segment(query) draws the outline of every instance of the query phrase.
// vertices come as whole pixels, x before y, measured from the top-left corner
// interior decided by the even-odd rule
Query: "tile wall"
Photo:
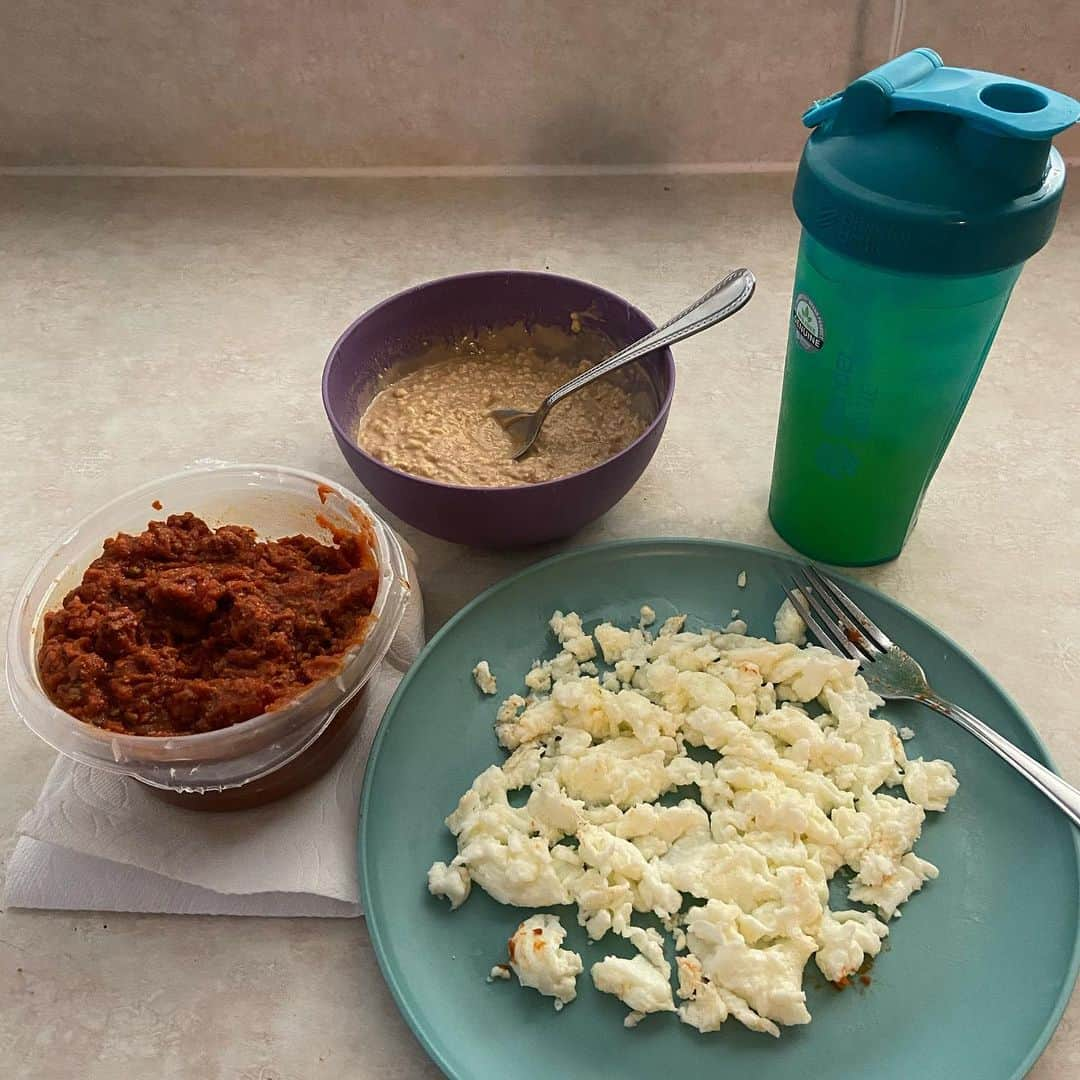
[[[794,161],[805,136],[798,120],[803,107],[888,57],[897,0],[339,0],[29,0],[0,6],[0,165],[73,165],[290,168],[353,168],[369,166],[609,165],[693,163],[762,164]],[[901,47],[930,43],[951,63],[1009,71],[1080,95],[1080,12],[1074,2],[1022,0],[907,0]],[[1080,157],[1080,131],[1061,141],[1064,151]]]

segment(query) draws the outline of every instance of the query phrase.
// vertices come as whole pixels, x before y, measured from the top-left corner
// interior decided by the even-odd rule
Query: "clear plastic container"
[[[302,786],[328,767],[351,741],[341,733],[354,731],[349,718],[363,712],[356,707],[361,691],[386,655],[406,609],[410,591],[408,562],[395,535],[358,496],[317,475],[282,466],[237,464],[193,468],[142,486],[106,505],[74,527],[39,560],[18,593],[8,627],[6,677],[15,708],[30,729],[64,755],[92,767],[132,776],[171,801],[208,808],[232,808],[269,801]],[[246,524],[266,540],[301,533],[330,541],[330,532],[316,521],[317,514],[343,528],[355,528],[357,510],[372,523],[380,578],[371,627],[365,639],[347,653],[337,674],[312,686],[288,705],[223,729],[203,733],[163,737],[120,734],[86,724],[55,706],[44,693],[36,665],[44,614],[60,605],[65,595],[80,582],[87,565],[101,554],[103,541],[121,532],[140,533],[151,519],[190,510],[211,525]],[[286,784],[270,776],[288,767],[292,778]]]

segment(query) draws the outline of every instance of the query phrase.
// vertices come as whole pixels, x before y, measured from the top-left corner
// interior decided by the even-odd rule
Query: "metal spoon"
[[[749,269],[741,268],[731,272],[703,296],[668,322],[605,360],[578,375],[551,393],[535,412],[506,408],[492,410],[490,414],[515,440],[512,460],[521,459],[533,445],[550,410],[563,399],[595,380],[658,349],[690,337],[722,321],[739,311],[752,297],[757,281]]]

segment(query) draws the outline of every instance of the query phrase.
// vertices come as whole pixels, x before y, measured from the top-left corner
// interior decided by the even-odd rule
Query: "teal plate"
[[[516,688],[535,657],[554,654],[547,621],[554,608],[579,611],[588,628],[606,618],[627,626],[647,602],[660,618],[687,611],[691,626],[726,624],[736,606],[755,633],[771,636],[773,616],[783,597],[781,583],[797,562],[772,552],[723,542],[667,539],[620,542],[561,554],[501,582],[467,605],[434,636],[390,703],[372,751],[362,800],[360,866],[369,931],[385,977],[408,1024],[446,1075],[461,1080],[717,1077],[799,1080],[827,1076],[872,1077],[876,1080],[1004,1080],[1023,1076],[1046,1044],[1063,1011],[1080,964],[1078,844],[1072,828],[1035,790],[957,726],[913,704],[888,705],[886,716],[917,731],[909,754],[948,758],[957,765],[961,790],[944,815],[929,814],[917,852],[940,866],[942,876],[907,903],[873,969],[871,984],[836,992],[809,963],[805,980],[812,1025],[784,1029],[780,1040],[747,1031],[731,1020],[717,1033],[702,1035],[670,1016],[649,1017],[633,1031],[623,1029],[624,1005],[592,988],[587,969],[607,952],[630,953],[619,940],[589,943],[570,908],[557,910],[585,964],[576,1001],[557,1014],[549,1000],[512,982],[486,982],[491,966],[505,958],[505,941],[529,911],[499,906],[478,888],[456,913],[426,892],[426,870],[434,860],[450,860],[456,848],[442,821],[480,770],[504,758],[492,731],[497,702]],[[848,582],[859,604],[924,663],[933,684],[1043,762],[1046,749],[1009,698],[967,654],[911,612],[865,586]],[[486,657],[499,680],[499,696],[482,697],[472,682],[471,667]],[[741,570],[749,576],[746,589],[736,587]]]

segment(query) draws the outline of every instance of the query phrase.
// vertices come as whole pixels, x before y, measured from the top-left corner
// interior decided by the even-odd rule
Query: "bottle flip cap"
[[[803,152],[794,193],[795,210],[807,231],[828,247],[859,260],[899,270],[945,274],[968,274],[994,271],[1022,262],[1044,245],[1053,229],[1065,181],[1065,165],[1050,139],[1080,119],[1080,103],[1064,94],[1018,79],[980,71],[947,67],[932,49],[922,48],[903,54],[854,81],[843,91],[815,104],[803,115],[804,125],[814,129]]]

